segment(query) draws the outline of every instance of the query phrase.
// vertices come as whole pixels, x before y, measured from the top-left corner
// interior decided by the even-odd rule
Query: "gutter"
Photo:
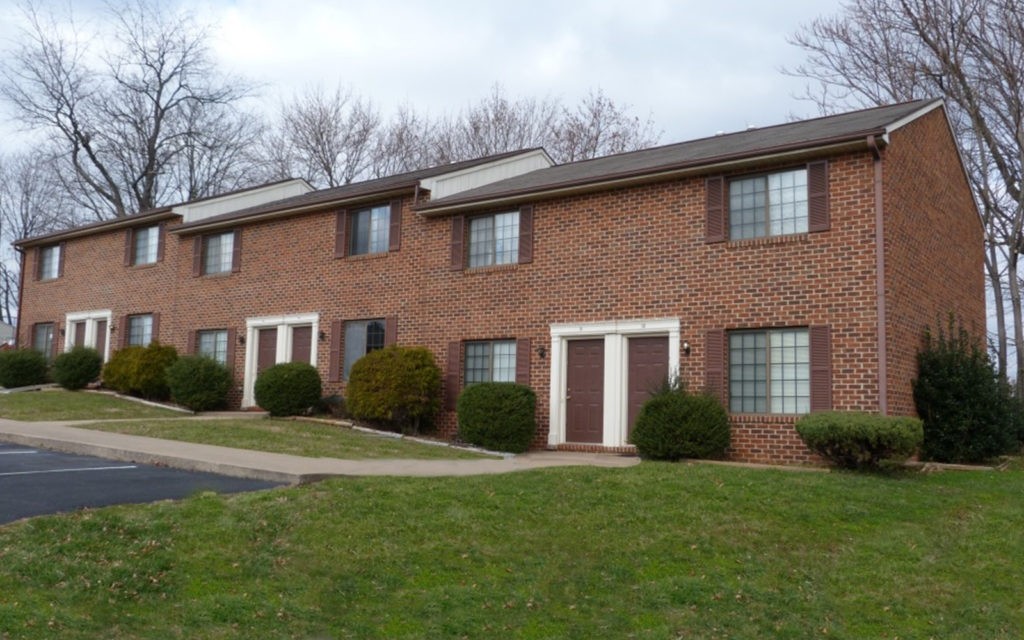
[[[888,415],[887,390],[887,318],[885,288],[885,258],[883,180],[882,153],[875,135],[869,135],[866,140],[868,148],[872,151],[873,160],[875,208],[876,309],[877,324],[878,392],[878,407],[881,415]]]
[[[20,255],[20,267],[18,297],[18,312],[17,321],[15,325],[14,348],[20,348],[19,341],[22,316],[23,316],[22,309],[25,275],[25,270],[26,254],[24,249],[16,245],[13,247]]]

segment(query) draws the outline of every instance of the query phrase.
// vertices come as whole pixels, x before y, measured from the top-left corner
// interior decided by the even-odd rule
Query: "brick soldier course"
[[[538,395],[536,447],[626,452],[631,407],[641,395],[636,376],[676,370],[690,389],[714,391],[729,407],[741,376],[732,348],[739,333],[794,329],[808,338],[810,355],[793,371],[806,382],[800,407],[913,415],[911,387],[922,332],[953,315],[981,334],[985,322],[982,230],[941,101],[920,101],[711,138],[554,167],[540,150],[529,150],[331,189],[280,197],[271,185],[267,201],[253,204],[236,193],[18,242],[24,257],[18,341],[22,347],[38,342],[38,327],[53,326],[55,351],[82,341],[110,352],[127,341],[127,315],[151,314],[154,338],[183,352],[196,351],[199,330],[226,330],[228,363],[238,382],[230,398],[234,406],[250,404],[260,342],[271,360],[308,359],[318,367],[328,392],[344,393],[345,334],[354,321],[379,319],[385,342],[428,347],[446,376],[446,404],[437,422],[442,436],[456,433],[453,399],[465,383],[468,350],[490,340],[491,360],[512,367],[502,375],[530,384]],[[794,169],[806,171],[807,230],[740,240],[730,237],[730,195],[742,179]],[[794,432],[795,413],[739,411],[732,407],[733,460],[798,463],[814,459]],[[470,267],[474,218],[518,212],[517,249],[505,264]],[[350,255],[357,213],[372,205],[387,211],[387,241],[376,253]],[[224,273],[202,276],[203,237],[233,231],[235,260]],[[131,233],[159,224],[161,245],[156,263],[132,267]],[[58,246],[60,275],[40,280],[40,255]],[[596,378],[587,391],[568,388],[587,365]],[[639,358],[639,339],[649,337],[653,360]],[[582,348],[595,350],[585,366]],[[262,330],[276,328],[276,343]]]

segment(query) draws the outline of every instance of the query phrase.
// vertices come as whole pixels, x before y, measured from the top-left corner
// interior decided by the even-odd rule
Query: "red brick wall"
[[[983,229],[956,154],[956,147],[942,110],[936,110],[892,133],[890,146],[883,153],[883,168],[885,227],[887,367],[888,411],[895,415],[915,415],[911,382],[916,376],[916,357],[925,328],[945,327],[951,314],[984,343],[986,323],[983,259]]]
[[[832,339],[833,407],[845,410],[878,411],[873,179],[871,154],[866,150],[830,159],[831,230],[786,238],[706,244],[704,239],[705,203],[704,176],[534,203],[534,258],[531,264],[457,272],[449,270],[450,218],[425,218],[412,210],[412,195],[404,199],[401,251],[372,257],[334,258],[334,212],[327,211],[243,227],[241,272],[225,276],[192,277],[192,238],[169,235],[165,261],[155,267],[131,269],[123,266],[123,231],[69,242],[64,279],[50,283],[26,283],[20,337],[25,342],[32,322],[63,318],[64,312],[111,307],[115,319],[128,312],[161,311],[160,339],[184,350],[189,330],[229,327],[244,335],[246,317],[319,312],[320,329],[330,334],[331,321],[397,316],[399,344],[428,346],[443,369],[450,340],[531,338],[531,379],[538,396],[538,448],[547,445],[551,354],[541,358],[536,347],[550,345],[550,324],[678,317],[682,338],[693,346],[690,356],[680,354],[681,374],[691,389],[701,389],[704,381],[704,335],[706,330],[830,325]],[[800,462],[813,459],[794,432],[792,417],[736,416],[734,422],[732,457],[743,460]],[[326,381],[330,337],[317,344],[318,365]],[[239,400],[245,346],[233,346]],[[454,414],[445,411],[438,420],[442,435],[454,434]],[[935,135],[922,127],[902,136],[913,147],[917,135]],[[908,277],[902,269],[894,258],[893,277]],[[892,179],[915,180],[915,174],[901,175],[891,170]],[[325,384],[327,392],[342,391],[342,385]],[[965,254],[963,269],[975,254]],[[980,274],[980,257],[972,269]],[[905,375],[894,366],[890,375]]]

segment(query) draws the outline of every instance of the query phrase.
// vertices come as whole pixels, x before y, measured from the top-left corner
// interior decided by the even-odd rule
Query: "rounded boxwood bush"
[[[430,351],[423,347],[404,347],[393,345],[369,353],[355,362],[352,368],[347,389],[347,407],[351,415],[357,419],[383,423],[404,432],[419,432],[430,422],[440,406],[441,382],[441,373]]]
[[[642,406],[629,439],[636,447],[639,455],[645,459],[674,461],[684,458],[712,458],[724,456],[729,445],[731,436],[727,413],[716,398],[708,395],[691,395],[677,391],[669,391],[655,394]]]
[[[536,430],[535,410],[537,397],[530,387],[514,383],[480,383],[469,386],[460,394],[457,403],[459,437],[466,442],[492,450],[518,453],[525,452],[529,447]]]
[[[20,349],[0,352],[0,386],[7,388],[14,388],[41,384],[47,382],[48,366],[46,357],[41,353],[33,349]]]
[[[911,417],[897,417],[851,412],[823,412],[804,416],[797,421],[796,429],[802,440],[811,450],[837,466],[850,469],[875,468],[884,460],[904,461],[916,452],[923,440],[922,420]]]
[[[102,371],[102,356],[93,348],[81,346],[76,346],[72,350],[61,354],[54,360],[52,376],[55,382],[65,389],[72,390],[82,389],[90,383],[98,379]]]
[[[102,370],[102,382],[103,386],[121,393],[128,394],[132,392],[132,385],[137,362],[145,348],[137,346],[130,346],[115,351]]]
[[[172,399],[177,403],[194,411],[205,411],[220,408],[226,404],[227,396],[233,381],[231,373],[226,366],[209,357],[199,356],[185,356],[178,359],[166,369],[166,378]]]
[[[318,406],[322,392],[322,382],[316,369],[308,363],[294,362],[274,365],[261,372],[255,382],[254,392],[257,404],[273,416],[301,415]]]

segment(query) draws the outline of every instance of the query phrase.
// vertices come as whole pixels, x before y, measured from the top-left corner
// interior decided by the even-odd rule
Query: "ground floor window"
[[[343,376],[347,380],[355,362],[366,354],[385,346],[386,336],[385,319],[376,319],[345,321],[344,356]]]
[[[204,356],[209,357],[222,364],[227,364],[228,348],[228,332],[225,328],[216,330],[202,330],[197,333],[197,354]]]
[[[482,382],[514,382],[516,378],[516,342],[512,340],[498,340],[496,341],[474,341],[465,343],[465,357],[464,380],[466,385]]]
[[[128,317],[128,325],[127,329],[128,333],[127,342],[128,346],[148,346],[153,340],[153,318],[152,314],[143,314],[139,315],[133,315]]]
[[[39,323],[34,325],[32,342],[33,348],[46,356],[48,360],[52,358],[53,354],[55,328],[53,323]]]
[[[762,331],[739,331],[730,333],[728,341],[729,355],[729,410],[735,413],[765,413],[800,414],[810,412],[810,358],[809,335],[807,329],[783,329]]]

